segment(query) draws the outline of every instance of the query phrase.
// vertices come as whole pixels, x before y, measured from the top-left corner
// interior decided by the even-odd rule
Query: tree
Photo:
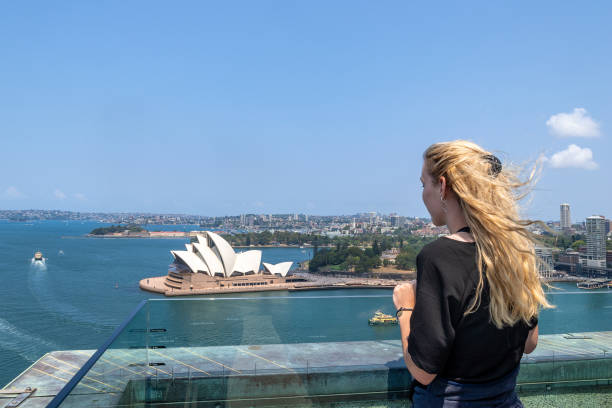
[[[396,258],[396,264],[398,269],[406,270],[415,269],[416,267],[416,251],[409,246],[405,246],[402,250],[400,254]]]
[[[348,255],[345,262],[347,270],[351,270],[355,265],[359,264],[360,260],[360,257],[358,256],[354,256]]]
[[[579,250],[580,247],[582,247],[586,245],[586,242],[583,240],[577,240],[571,244],[572,249],[577,250],[575,251]]]
[[[372,246],[372,251],[373,249],[374,254],[379,256],[381,254],[381,250],[379,246],[378,241],[375,239]]]

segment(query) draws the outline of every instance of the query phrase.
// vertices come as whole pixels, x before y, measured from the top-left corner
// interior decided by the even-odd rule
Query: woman
[[[532,236],[526,228],[532,222],[519,220],[517,200],[522,197],[518,192],[530,182],[521,183],[510,169],[503,169],[499,159],[475,144],[467,141],[455,141],[431,145],[425,152],[421,178],[424,202],[434,224],[438,226],[446,225],[451,234],[426,245],[417,257],[417,281],[395,287],[393,296],[401,331],[405,363],[414,379],[414,407],[459,406],[464,407],[523,407],[514,390],[522,353],[530,353],[536,348],[538,336],[537,316],[540,308],[549,306],[540,283]]]

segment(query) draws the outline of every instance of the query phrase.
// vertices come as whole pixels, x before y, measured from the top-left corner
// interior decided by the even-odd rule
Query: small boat
[[[377,311],[372,318],[369,319],[368,322],[369,325],[394,325],[398,324],[398,322],[397,318],[387,314],[382,313],[381,311]]]
[[[36,252],[35,252],[34,256],[34,260],[37,261],[43,261],[43,257],[42,252],[38,251]]]
[[[605,282],[595,281],[584,281],[582,282],[577,283],[577,288],[584,289],[596,289],[603,288],[610,285]]]

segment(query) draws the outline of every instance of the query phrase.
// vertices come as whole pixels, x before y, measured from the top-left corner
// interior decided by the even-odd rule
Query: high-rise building
[[[570,206],[569,204],[565,203],[564,203],[560,205],[560,227],[562,231],[568,231],[571,227]]]
[[[606,268],[606,242],[605,225],[606,221],[605,217],[594,215],[586,219],[586,235],[587,241],[586,266],[593,267],[599,267]]]
[[[401,225],[401,217],[396,214],[392,214],[390,217],[391,225],[394,227],[400,227]]]

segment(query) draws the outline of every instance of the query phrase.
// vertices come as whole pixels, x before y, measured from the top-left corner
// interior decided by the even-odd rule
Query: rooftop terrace
[[[22,391],[27,387],[37,388],[19,407],[162,407],[315,406],[379,406],[383,407],[405,406],[410,376],[403,363],[401,345],[393,330],[381,329],[374,339],[368,337],[374,328],[364,327],[364,334],[354,333],[355,341],[287,341],[285,336],[268,325],[264,316],[258,321],[248,314],[243,322],[231,307],[244,299],[216,299],[220,302],[175,300],[145,301],[99,350],[54,351],[45,355],[9,384],[3,391]],[[542,335],[535,353],[523,357],[517,388],[526,406],[610,406],[612,399],[612,331],[600,332]],[[223,338],[214,338],[215,330],[204,330],[212,322],[193,317],[204,310],[215,309],[215,318],[241,328]],[[257,307],[265,308],[297,300],[271,297],[257,299]],[[321,300],[322,304],[333,302],[337,309],[353,301],[349,296]],[[190,328],[209,333],[196,336],[180,324],[189,319],[188,310],[197,325]],[[0,397],[0,406],[5,407],[17,394],[3,393]],[[260,330],[259,341],[240,332]],[[219,310],[227,310],[227,315],[220,314]],[[294,324],[303,324],[298,318]],[[320,328],[325,331],[325,321]]]

